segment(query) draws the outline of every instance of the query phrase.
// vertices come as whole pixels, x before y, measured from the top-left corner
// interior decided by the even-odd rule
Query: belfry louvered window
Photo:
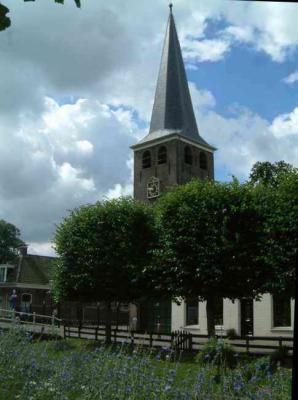
[[[158,164],[165,164],[167,161],[167,148],[165,146],[161,146],[158,150]]]
[[[200,168],[204,170],[207,170],[207,157],[205,153],[204,152],[200,152],[199,159]]]
[[[193,163],[193,158],[191,148],[188,146],[187,145],[184,149],[184,162],[187,164],[192,165]]]
[[[151,166],[151,155],[150,150],[149,152],[148,150],[144,152],[142,158],[142,168],[150,168]]]

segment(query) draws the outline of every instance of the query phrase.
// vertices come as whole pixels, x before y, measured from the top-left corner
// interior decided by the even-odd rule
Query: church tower
[[[138,143],[132,146],[134,153],[134,198],[141,201],[150,202],[154,201],[164,189],[172,185],[183,184],[195,177],[202,179],[214,179],[214,161],[213,154],[216,149],[210,145],[200,136],[197,126],[189,90],[185,69],[171,5],[157,84],[149,134]]]

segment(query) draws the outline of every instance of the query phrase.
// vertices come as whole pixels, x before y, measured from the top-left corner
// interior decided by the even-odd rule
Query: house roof
[[[24,287],[28,285],[32,288],[35,286],[39,288],[42,286],[49,286],[49,282],[51,278],[51,272],[54,264],[53,262],[55,258],[51,257],[35,255],[20,255],[17,265],[9,265],[10,269],[14,267],[10,274],[7,276],[7,280],[5,283],[1,283],[0,286],[20,286]]]
[[[166,32],[155,96],[154,104],[152,114],[149,134],[138,143],[132,147],[133,149],[157,139],[161,139],[166,137],[173,133],[177,134],[211,150],[215,150],[215,148],[207,143],[199,134],[191,99],[183,60],[179,41],[176,29],[172,8],[170,8],[170,13]]]
[[[50,257],[34,255],[24,255],[21,259],[17,281],[17,283],[21,283],[25,284],[26,283],[42,285],[48,285],[49,283],[51,271],[53,267],[53,262],[54,258]]]

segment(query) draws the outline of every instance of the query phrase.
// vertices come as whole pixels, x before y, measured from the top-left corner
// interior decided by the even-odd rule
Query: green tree
[[[20,230],[13,225],[3,220],[0,220],[0,264],[9,262],[13,262],[17,256],[18,252],[17,250],[19,246],[23,245],[24,243],[20,238]]]
[[[231,183],[222,183],[210,181],[201,181],[195,180],[185,185],[172,188],[164,195],[160,199],[156,206],[156,211],[161,234],[161,249],[157,251],[158,255],[160,274],[173,297],[177,299],[196,298],[201,301],[206,299],[207,305],[207,313],[208,335],[214,335],[214,303],[217,296],[234,299],[246,296],[257,297],[263,289],[264,282],[270,277],[270,271],[261,262],[262,251],[263,220],[256,210],[254,204],[253,186],[246,184],[240,184],[236,179]]]
[[[262,184],[266,186],[277,186],[279,181],[283,176],[287,176],[292,174],[298,171],[298,170],[291,165],[283,161],[279,161],[274,163],[266,162],[258,162],[253,165],[250,175],[249,180],[252,184],[256,185],[258,184]]]
[[[127,198],[123,198],[116,200],[99,202],[94,205],[83,206],[71,212],[58,227],[55,236],[55,247],[59,257],[54,276],[54,295],[57,301],[68,299],[86,301],[105,301],[106,315],[106,341],[110,343],[111,331],[111,322],[110,317],[111,303],[115,301],[124,302],[130,302],[139,298],[148,287],[148,282],[145,278],[145,267],[150,263],[152,250],[156,242],[156,232],[154,222],[153,210],[144,204]]]
[[[10,26],[11,24],[10,18],[6,15],[9,13],[9,9],[7,7],[0,3],[0,31],[4,30]]]
[[[0,31],[7,29],[11,25],[11,21],[9,17],[7,15],[9,12],[9,10],[4,4],[0,3]],[[78,8],[79,6],[80,8],[81,4],[80,0],[74,0],[75,3]],[[64,0],[55,0],[56,3],[64,4]],[[36,0],[24,0],[25,2],[34,1]]]
[[[287,164],[286,170],[283,168],[276,173],[272,174],[270,179],[260,180],[255,187],[255,206],[258,210],[258,213],[262,214],[265,221],[264,231],[266,238],[263,243],[264,250],[263,255],[263,261],[270,270],[274,272],[274,276],[266,281],[264,291],[272,293],[287,293],[292,296],[294,295],[295,269],[295,258],[297,250],[298,199],[298,170]]]

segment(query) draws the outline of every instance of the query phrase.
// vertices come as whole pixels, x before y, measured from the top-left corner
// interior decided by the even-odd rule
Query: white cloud
[[[274,136],[278,138],[282,138],[293,135],[296,136],[297,144],[298,142],[298,107],[291,112],[286,114],[278,115],[273,121],[271,126],[270,129]]]
[[[31,242],[29,247],[28,250],[28,254],[41,255],[54,257],[57,256],[57,255],[53,247],[53,244],[49,242],[41,243],[35,242]]]
[[[258,161],[278,161],[282,159],[294,165],[298,166],[298,152],[297,148],[298,138],[298,108],[296,108],[290,113],[278,116],[271,122],[244,107],[234,107],[229,117],[222,115],[215,111],[212,101],[208,102],[208,107],[204,107],[201,100],[203,97],[212,99],[212,94],[207,91],[199,91],[193,83],[191,89],[199,130],[202,137],[219,150],[215,152],[215,170],[216,176],[218,171],[227,171],[227,174],[235,175],[243,179],[247,178],[250,170],[254,163]]]
[[[290,74],[282,80],[285,82],[285,83],[290,85],[297,82],[298,80],[298,71],[296,71]]]
[[[83,153],[84,154],[89,155],[93,153],[93,149],[94,149],[93,145],[87,140],[80,140],[76,142],[76,146],[79,152]]]
[[[190,40],[184,41],[183,49],[183,53],[185,58],[187,62],[192,62],[190,63],[208,61],[213,62],[221,60],[226,54],[230,49],[231,45],[228,41],[217,39]]]
[[[194,104],[197,108],[203,110],[201,109],[211,108],[215,107],[216,103],[216,99],[215,98],[211,92],[207,90],[198,90],[195,83],[193,82],[189,82],[189,86],[192,100]]]
[[[231,25],[224,30],[223,33],[227,34],[227,37],[229,37],[239,42],[250,43],[248,42],[253,42],[255,33],[252,27],[248,25],[244,26],[235,26]]]
[[[133,186],[132,184],[128,184],[123,186],[119,184],[115,184],[113,188],[112,188],[107,192],[106,197],[108,199],[113,199],[118,198],[122,196],[131,196],[133,191]]]
[[[29,242],[34,241],[36,249],[42,250],[43,243],[53,236],[55,225],[66,215],[68,210],[86,203],[93,203],[107,195],[111,196],[114,188],[124,194],[132,193],[131,184],[131,161],[129,145],[135,142],[138,128],[133,122],[129,123],[128,113],[122,109],[118,110],[96,100],[80,99],[75,103],[61,106],[51,98],[45,98],[43,113],[33,121],[27,116],[21,118],[21,128],[15,131],[7,125],[0,126],[0,172],[1,176],[0,187],[0,201],[1,217],[14,223],[21,229],[24,239]]]
[[[163,0],[156,0],[153,8],[146,3],[133,0],[109,2],[90,0],[79,10],[67,3],[62,7],[52,2],[10,2],[13,26],[0,34],[0,75],[6,79],[0,79],[0,216],[14,223],[21,228],[25,240],[32,242],[37,250],[47,252],[49,239],[55,230],[55,226],[69,210],[84,203],[91,203],[105,196],[113,197],[132,193],[132,164],[129,146],[147,133],[147,125],[150,118],[167,13],[167,9]],[[296,22],[296,6],[277,4],[268,5],[216,0],[201,2],[194,0],[177,0],[174,11],[179,34],[189,68],[198,68],[200,62],[216,62],[223,59],[236,46],[243,43],[279,62],[284,62],[298,45],[298,26]],[[281,157],[297,165],[296,110],[268,121],[242,107],[229,118],[216,112],[216,100],[210,91],[198,89],[190,84],[201,135],[220,149],[216,154],[216,168],[223,166],[232,173],[245,176],[254,161],[263,159],[274,160]],[[289,76],[286,83],[294,83],[295,76]]]
[[[92,178],[87,179],[85,178],[81,178],[80,176],[82,172],[78,169],[75,168],[67,162],[65,162],[60,166],[58,166],[58,172],[60,180],[60,183],[58,180],[57,185],[61,185],[63,189],[63,187],[71,186],[76,188],[76,190],[84,190],[88,192],[93,192],[96,190],[94,182]]]

